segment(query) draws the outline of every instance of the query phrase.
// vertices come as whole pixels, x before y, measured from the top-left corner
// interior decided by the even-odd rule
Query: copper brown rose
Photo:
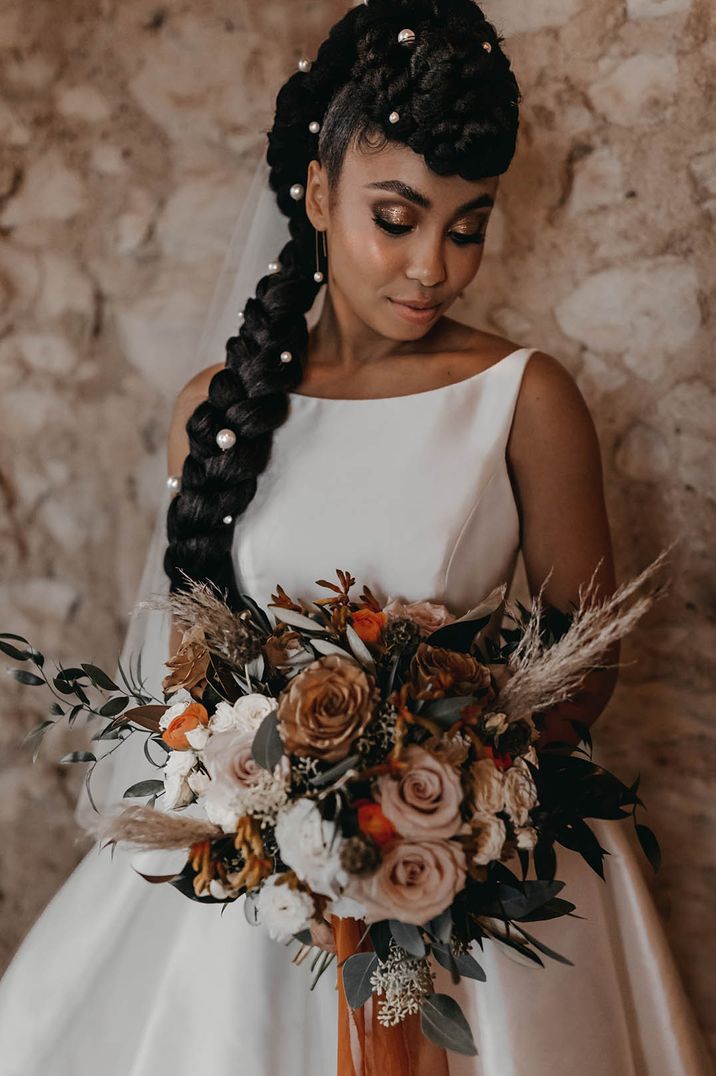
[[[295,676],[279,699],[277,711],[281,738],[287,751],[296,755],[311,756],[329,761],[340,760],[346,756],[354,739],[363,732],[371,717],[377,694],[374,682],[357,662],[337,654],[330,654],[317,659]]]
[[[411,661],[409,673],[418,691],[427,693],[427,697],[460,696],[474,695],[486,705],[495,697],[490,670],[470,654],[457,652],[422,642],[418,647]]]

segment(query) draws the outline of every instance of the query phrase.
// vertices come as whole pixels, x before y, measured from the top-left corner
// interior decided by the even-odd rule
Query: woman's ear
[[[309,220],[316,230],[326,231],[328,224],[328,188],[326,171],[320,163],[314,159],[309,162],[307,174],[305,198],[305,208]]]

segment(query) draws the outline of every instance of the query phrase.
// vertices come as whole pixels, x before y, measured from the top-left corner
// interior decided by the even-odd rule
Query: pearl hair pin
[[[314,134],[320,131],[320,125],[319,121],[313,120],[309,122],[309,130]]]
[[[303,72],[308,72],[311,68],[312,62],[309,58],[305,57],[301,57],[298,62],[298,68]]]
[[[303,185],[299,183],[294,183],[290,188],[289,192],[291,196],[294,200],[300,200],[303,196],[305,192],[305,189]]]
[[[277,273],[280,269],[279,263],[275,261],[268,262],[268,272],[274,274],[272,273]]]
[[[223,517],[223,523],[228,525],[232,523],[233,521],[233,516],[229,514]]]
[[[416,37],[415,32],[411,29],[404,29],[399,32],[397,39],[399,44],[403,45],[412,46],[415,42]]]
[[[169,490],[174,494],[179,492],[181,488],[181,479],[179,475],[172,475],[167,478],[166,484]]]
[[[287,350],[283,350],[280,355],[280,359],[282,363],[289,363],[292,359],[292,353]]]
[[[237,317],[239,325],[243,324],[245,320],[245,315],[243,311],[239,311],[237,315]]]
[[[224,427],[223,429],[219,430],[215,439],[217,444],[223,451],[227,451],[235,445],[237,438],[233,430]]]
[[[401,115],[396,111],[392,111],[388,117],[389,122],[393,124],[397,123]]]

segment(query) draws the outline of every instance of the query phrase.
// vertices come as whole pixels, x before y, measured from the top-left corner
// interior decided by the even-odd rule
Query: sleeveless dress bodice
[[[235,527],[233,550],[237,586],[265,607],[280,582],[291,598],[310,601],[329,592],[314,583],[321,578],[336,581],[335,569],[348,570],[357,580],[357,594],[365,582],[382,603],[394,596],[406,601],[427,600],[444,603],[459,616],[495,586],[511,580],[519,547],[519,520],[506,462],[506,447],[525,366],[535,348],[520,348],[474,376],[435,389],[396,397],[361,399],[318,398],[291,393],[287,420],[275,430],[269,464],[259,477],[257,492]]]

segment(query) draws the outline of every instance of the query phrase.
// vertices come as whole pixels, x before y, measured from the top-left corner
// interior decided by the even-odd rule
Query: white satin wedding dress
[[[169,885],[149,885],[131,867],[132,856],[93,846],[38,919],[0,982],[0,1075],[16,1076],[335,1076],[337,998],[333,964],[310,993],[308,965],[292,966],[291,952],[245,920],[241,900],[225,909],[193,903]],[[518,549],[518,517],[505,462],[505,448],[524,368],[534,348],[520,348],[487,370],[449,386],[406,396],[365,400],[319,399],[292,393],[288,420],[276,431],[270,464],[259,480],[258,491],[235,531],[235,560],[239,587],[265,605],[279,582],[293,597],[316,597],[315,581],[347,569],[380,598],[433,599],[462,612],[513,573]],[[481,958],[488,982],[465,981],[455,988],[440,968],[435,988],[457,995],[475,1035],[478,1057],[450,1056],[450,1076],[700,1076],[713,1072],[659,920],[623,823],[594,821],[593,829],[608,852],[605,883],[574,853],[558,847],[558,876],[581,918],[531,924],[533,933],[573,961],[573,968],[545,958],[545,968],[521,966],[488,941]],[[158,693],[168,646],[164,615],[143,646],[149,685]],[[140,750],[132,780],[144,777]]]

